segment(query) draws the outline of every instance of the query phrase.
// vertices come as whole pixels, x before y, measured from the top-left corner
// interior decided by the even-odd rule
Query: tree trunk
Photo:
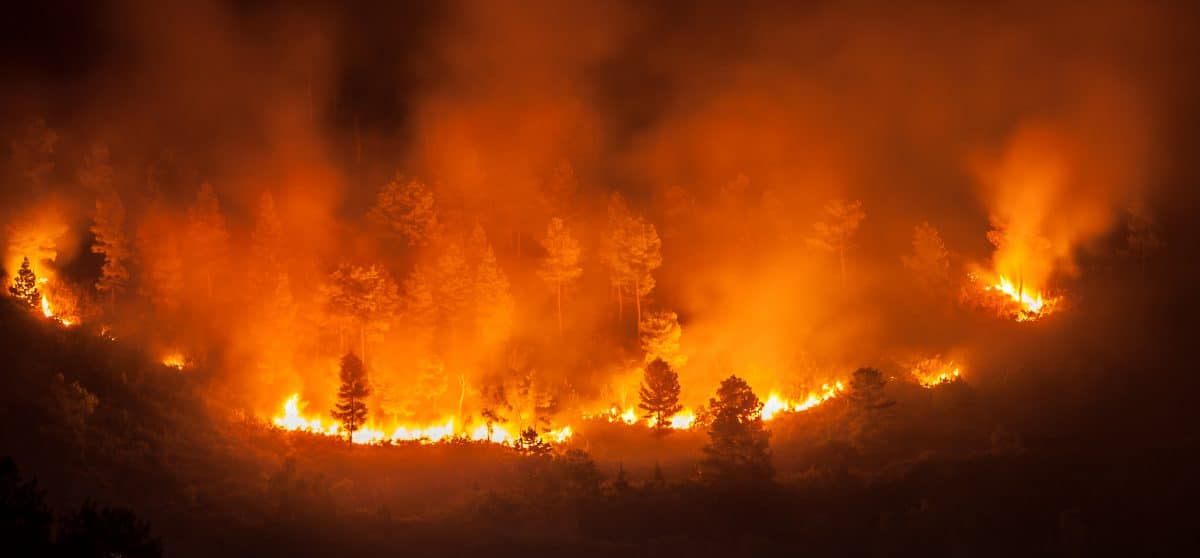
[[[560,280],[556,286],[557,311],[558,327],[560,338],[563,333],[562,297],[562,283]]]
[[[360,336],[361,356],[364,368],[366,367],[367,360],[366,355],[366,344],[365,335],[366,323],[360,325]]]
[[[463,409],[467,385],[467,382],[465,373],[460,373],[459,377],[460,387],[460,395],[458,401],[458,418],[461,424],[463,414]]]
[[[636,314],[637,323],[636,326],[636,332],[640,334],[641,328],[641,320],[640,297],[640,284],[639,279],[635,277],[634,282],[634,290]]]

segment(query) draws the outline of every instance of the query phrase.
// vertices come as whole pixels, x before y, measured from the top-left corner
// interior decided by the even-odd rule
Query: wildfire
[[[819,405],[838,395],[845,389],[843,383],[841,381],[823,384],[819,390],[809,394],[804,400],[792,400],[785,398],[776,392],[772,391],[764,403],[761,415],[763,420],[770,421],[781,413],[790,412],[803,412]]]
[[[180,352],[176,351],[168,354],[162,358],[161,363],[165,366],[179,370],[183,370],[186,365],[186,357]]]
[[[477,426],[469,431],[458,429],[454,417],[449,417],[440,422],[426,425],[400,425],[394,428],[389,436],[386,429],[373,425],[368,425],[357,430],[350,437],[354,444],[367,445],[391,442],[416,442],[428,444],[461,439],[505,445],[510,444],[514,438],[508,430],[496,424]],[[288,431],[299,431],[328,436],[340,436],[344,432],[339,424],[331,421],[327,423],[320,418],[305,417],[302,413],[303,404],[298,394],[293,394],[284,403],[282,415],[271,420],[275,426]],[[549,443],[565,443],[574,435],[570,425],[547,431],[540,436]]]
[[[1033,321],[1051,312],[1060,298],[1056,297],[1047,299],[1039,292],[1030,292],[1021,287],[1014,286],[1013,282],[1001,274],[996,284],[985,288],[985,290],[1002,293],[1018,306],[1017,321]]]
[[[601,420],[611,423],[619,423],[629,425],[635,425],[642,421],[648,427],[655,427],[658,421],[653,417],[640,420],[634,408],[630,407],[623,409],[615,405],[604,412],[583,415],[584,420]],[[694,425],[696,418],[695,412],[690,409],[685,408],[668,419],[669,428],[677,430],[688,430]]]
[[[928,388],[956,381],[961,377],[960,367],[951,361],[943,361],[937,356],[917,363],[911,370],[912,375],[922,387]]]

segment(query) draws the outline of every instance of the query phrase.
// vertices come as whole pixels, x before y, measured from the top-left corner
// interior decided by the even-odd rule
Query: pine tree
[[[386,330],[389,326],[399,301],[398,289],[386,271],[378,265],[363,267],[343,263],[331,275],[325,289],[329,310],[344,322],[352,323],[359,329],[360,347],[365,361],[368,330],[372,328]]]
[[[104,255],[104,262],[101,268],[101,274],[96,286],[98,292],[109,295],[110,304],[115,304],[115,296],[123,291],[130,276],[125,262],[131,257],[128,242],[124,228],[125,210],[118,194],[113,191],[102,195],[96,202],[94,222],[91,229],[95,237],[95,242],[91,248],[92,253]]]
[[[540,438],[535,428],[530,427],[523,430],[520,435],[513,443],[513,449],[519,453],[528,456],[546,456],[552,453],[553,449],[551,445]]]
[[[555,290],[559,335],[563,333],[563,320],[562,301],[564,289],[576,281],[582,274],[582,269],[579,264],[580,256],[580,245],[572,236],[561,218],[552,218],[547,228],[546,236],[541,242],[547,253],[538,274]]]
[[[434,332],[438,322],[438,312],[434,299],[434,273],[429,267],[423,264],[417,264],[405,280],[402,304],[403,322],[415,335],[421,342],[427,344],[432,342]]]
[[[273,197],[269,191],[261,196],[254,230],[251,237],[251,245],[252,263],[257,282],[275,275],[283,271],[281,257],[284,244],[282,224],[277,213]]]
[[[912,243],[912,252],[902,258],[903,264],[918,275],[922,280],[931,283],[937,283],[946,280],[949,268],[948,252],[936,228],[927,222],[923,222],[914,228]]]
[[[846,202],[845,200],[831,200],[824,206],[825,220],[814,224],[814,235],[807,240],[810,245],[823,250],[837,253],[839,257],[841,281],[844,285],[846,278],[846,252],[852,245],[853,238],[860,224],[865,218],[865,214],[862,209],[861,201]]]
[[[643,416],[654,421],[653,429],[656,435],[662,436],[670,432],[670,425],[669,420],[677,413],[683,409],[679,402],[680,386],[677,373],[663,359],[655,359],[645,367],[643,381],[639,391],[640,402],[638,407],[647,413]]]
[[[686,364],[688,358],[682,353],[680,344],[682,332],[676,312],[666,310],[646,313],[640,329],[640,339],[642,347],[645,352],[645,361],[650,362],[656,359],[662,359],[673,367],[678,368]]]
[[[710,399],[709,410],[711,421],[709,431],[710,443],[704,447],[705,458],[701,464],[704,476],[713,481],[724,483],[760,482],[771,478],[775,474],[770,462],[769,437],[770,433],[764,429],[761,413],[763,405],[746,382],[736,376],[731,376],[721,383],[715,399]]]
[[[30,307],[35,308],[39,307],[41,303],[41,294],[37,286],[37,278],[31,267],[31,263],[28,257],[24,257],[20,268],[13,280],[13,284],[8,289],[10,294]]]
[[[632,214],[620,194],[612,193],[609,204],[609,219],[604,238],[602,257],[609,269],[611,280],[618,293],[619,313],[622,309],[624,289],[629,289],[634,297],[637,325],[641,326],[641,300],[653,290],[655,284],[653,272],[662,265],[661,241],[653,224],[647,223],[642,217]]]
[[[334,418],[341,422],[343,429],[348,433],[348,437],[364,426],[368,413],[367,406],[365,400],[372,392],[363,363],[354,353],[346,353],[341,360],[339,376],[341,383],[338,393],[338,401],[331,413]]]
[[[884,391],[887,381],[876,368],[859,368],[852,375],[847,396],[850,414],[849,421],[851,442],[860,449],[872,449],[882,441],[882,431],[886,424],[888,409],[894,405],[894,401],[888,399]]]
[[[415,178],[406,180],[398,174],[394,179],[386,184],[377,195],[375,203],[368,215],[370,219],[386,227],[406,240],[409,245],[414,247],[427,246],[438,238],[442,230],[433,192],[426,184]]]
[[[188,239],[190,243],[191,260],[188,267],[198,272],[202,279],[206,295],[210,300],[213,296],[216,276],[223,267],[229,237],[221,211],[219,201],[211,184],[203,183],[198,191],[195,203],[188,211]]]
[[[475,282],[473,287],[476,328],[477,338],[486,346],[493,346],[507,339],[511,329],[514,303],[510,293],[508,279],[500,268],[491,245],[486,245],[476,267]]]

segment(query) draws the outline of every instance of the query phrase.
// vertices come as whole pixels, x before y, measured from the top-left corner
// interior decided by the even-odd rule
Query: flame
[[[937,356],[919,362],[913,366],[910,372],[922,387],[929,388],[956,381],[961,377],[961,368],[952,361],[943,361]]]
[[[50,306],[48,299],[43,295],[41,298],[41,307],[44,317],[49,318],[53,318],[53,312]]]
[[[801,400],[791,400],[781,396],[778,392],[772,391],[764,403],[761,413],[763,420],[769,421],[784,413],[792,413],[806,411],[825,402],[841,393],[845,388],[841,381],[823,384],[819,391],[812,392],[805,398]]]
[[[178,370],[183,370],[186,364],[186,357],[181,352],[175,351],[170,353],[169,353],[162,358],[161,363],[165,366],[177,369]]]
[[[462,439],[508,445],[515,439],[508,430],[498,425],[479,425],[468,432],[457,428],[454,417],[449,417],[439,422],[426,425],[400,425],[391,430],[390,437],[384,428],[374,425],[367,425],[357,430],[350,437],[352,443],[363,445],[380,444],[390,442],[418,442],[422,444],[429,444]],[[327,423],[320,418],[305,417],[302,412],[303,403],[297,394],[292,394],[283,404],[283,414],[272,419],[272,423],[283,430],[305,432],[327,436],[342,436],[345,432],[338,423],[331,421]],[[564,443],[573,436],[573,429],[569,425],[549,430],[540,436],[549,443]]]
[[[1034,320],[1041,315],[1044,309],[1048,310],[1046,301],[1040,292],[1031,293],[1024,289],[1018,289],[1007,277],[1000,275],[996,284],[986,288],[988,290],[997,291],[1006,295],[1020,306],[1022,312],[1018,317],[1018,321]]]

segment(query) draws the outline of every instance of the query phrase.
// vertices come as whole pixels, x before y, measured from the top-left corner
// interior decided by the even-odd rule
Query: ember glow
[[[837,396],[846,389],[841,381],[823,384],[820,389],[809,394],[801,399],[788,399],[773,390],[763,403],[762,416],[763,420],[769,421],[784,413],[802,412],[813,408]]]

